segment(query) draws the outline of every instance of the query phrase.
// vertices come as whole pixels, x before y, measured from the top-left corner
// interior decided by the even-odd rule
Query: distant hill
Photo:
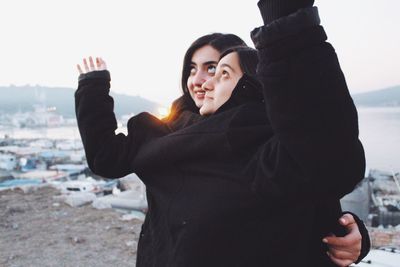
[[[0,87],[0,114],[22,112],[33,111],[33,105],[38,104],[46,105],[48,107],[56,107],[58,113],[62,115],[66,118],[75,118],[74,103],[74,95],[75,89],[69,88],[34,86],[9,86],[7,87]],[[390,106],[400,106],[400,86],[396,86],[390,88],[352,95],[354,101],[357,106],[379,107]],[[144,111],[157,114],[158,104],[138,96],[133,96],[118,94],[111,92],[115,102],[115,112],[118,118],[122,115],[134,113],[135,114]]]
[[[0,87],[0,113],[9,113],[33,111],[33,105],[38,104],[46,105],[48,107],[56,107],[58,113],[62,115],[66,118],[70,118],[75,117],[74,104],[74,95],[75,89],[69,88],[34,86],[10,86],[6,87]],[[143,111],[147,111],[153,113],[157,110],[158,104],[138,96],[133,96],[111,93],[114,99],[115,107],[115,112],[118,117],[125,114],[135,113],[136,114]]]
[[[359,94],[355,94],[352,96],[354,101],[357,106],[379,107],[392,106],[400,106],[400,86],[397,86],[388,88]]]

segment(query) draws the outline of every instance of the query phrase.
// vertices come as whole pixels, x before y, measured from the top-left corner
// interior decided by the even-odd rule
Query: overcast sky
[[[250,44],[249,31],[262,23],[256,4],[257,0],[159,0],[145,1],[123,0],[106,1],[100,0],[2,0],[0,11],[1,39],[0,60],[0,85],[25,85],[25,84],[62,87],[76,87],[78,75],[75,66],[85,56],[102,56],[106,61],[112,76],[112,90],[131,95],[139,95],[168,106],[173,99],[180,95],[180,77],[181,65],[184,53],[193,40],[202,35],[213,32],[229,32],[237,34]],[[352,94],[400,84],[400,0],[317,0],[316,4],[319,8],[322,22],[329,36],[329,40],[335,47]]]

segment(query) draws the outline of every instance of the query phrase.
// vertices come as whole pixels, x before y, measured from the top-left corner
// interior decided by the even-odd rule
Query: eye
[[[215,74],[216,70],[216,66],[212,65],[211,65],[207,67],[207,72],[210,74]]]
[[[221,73],[223,77],[228,77],[229,76],[229,72],[225,70],[221,70],[223,71]]]
[[[194,75],[196,72],[196,68],[193,66],[191,66],[190,69],[189,73],[191,74],[189,75]]]

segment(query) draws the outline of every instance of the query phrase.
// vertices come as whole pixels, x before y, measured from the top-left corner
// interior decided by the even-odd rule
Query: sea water
[[[400,172],[400,107],[366,108],[358,107],[359,120],[360,138],[363,144],[366,154],[367,167],[369,168]],[[66,139],[80,139],[79,132],[77,126],[64,126],[62,127],[40,128],[34,129],[22,128],[0,128],[0,137],[7,135],[11,138],[27,138]],[[116,131],[126,133],[126,128],[121,127]]]

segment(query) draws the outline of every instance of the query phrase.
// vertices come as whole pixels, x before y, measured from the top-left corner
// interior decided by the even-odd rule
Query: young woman
[[[235,35],[229,34],[214,33],[197,38],[187,51],[184,57],[181,84],[183,91],[183,96],[178,99],[173,103],[170,116],[165,120],[170,122],[177,118],[182,111],[189,111],[198,113],[203,104],[205,95],[205,91],[202,87],[205,82],[214,76],[217,62],[221,56],[222,52],[234,47],[241,46],[247,46],[244,41]],[[348,234],[346,238],[328,237],[323,241],[329,241],[329,255],[334,262],[341,266],[346,266],[355,261],[360,261],[369,250],[369,237],[364,225],[357,217],[353,218],[353,214],[345,213],[339,222],[347,227]],[[359,225],[363,234],[363,240],[361,240],[361,236],[357,224]],[[363,247],[362,253],[360,253],[361,247]],[[361,246],[361,241],[363,241],[363,246]]]
[[[258,62],[256,51],[248,47],[237,47],[228,50],[223,53],[216,69],[215,75],[204,83],[202,87],[205,91],[203,104],[200,108],[200,114],[205,115],[215,114],[228,109],[233,106],[237,106],[241,103],[258,102],[262,102],[263,99],[261,95],[256,81],[250,82],[256,76],[256,66],[255,62]],[[368,233],[361,221],[354,215],[356,219],[361,226],[364,238],[362,246],[362,256],[357,259],[349,257],[345,258],[347,248],[339,252],[331,246],[329,256],[338,266],[347,266],[354,262],[358,263],[368,253],[370,246]],[[355,221],[351,214],[345,214],[339,222],[343,225],[343,221],[352,221],[356,225]],[[343,241],[343,239],[335,237],[332,243],[336,243],[336,241]],[[358,227],[355,231],[354,227],[353,230],[358,233]],[[343,247],[344,243],[339,247]],[[340,255],[338,258],[336,255]]]
[[[207,155],[207,147],[214,145],[217,147],[220,143],[220,139],[210,138],[206,135],[204,138],[215,143],[206,142],[204,143],[200,140],[199,132],[192,131],[208,125],[208,129],[212,131],[216,123],[210,123],[209,117],[208,119],[181,131],[177,134],[169,136],[161,141],[155,140],[170,134],[168,126],[158,121],[153,117],[147,114],[142,114],[132,119],[128,126],[129,130],[128,138],[122,135],[114,136],[113,131],[115,118],[112,112],[112,102],[107,94],[109,80],[106,72],[98,72],[96,73],[90,73],[81,79],[80,83],[80,87],[77,92],[77,113],[81,134],[84,141],[89,164],[91,168],[101,174],[106,175],[111,173],[123,175],[128,172],[134,171],[133,164],[137,168],[137,172],[145,181],[148,186],[149,194],[149,213],[146,219],[147,231],[144,231],[144,235],[141,239],[141,263],[145,264],[146,261],[151,266],[158,263],[163,266],[173,265],[178,266],[198,266],[189,264],[193,260],[200,260],[199,256],[204,255],[208,255],[214,251],[213,249],[201,252],[197,251],[195,246],[190,247],[190,242],[185,247],[179,246],[188,241],[189,233],[194,234],[193,230],[196,234],[196,227],[199,227],[197,234],[202,233],[199,222],[195,222],[195,218],[188,218],[191,222],[183,220],[178,223],[176,221],[182,219],[182,214],[174,218],[170,217],[179,213],[180,208],[189,208],[182,203],[177,203],[177,197],[179,200],[179,192],[185,185],[186,193],[192,191],[189,189],[195,185],[194,192],[199,193],[196,180],[203,173],[204,174],[208,171],[199,167],[202,163],[210,163],[201,156]],[[200,213],[204,211],[204,203],[210,201],[208,207],[210,214],[204,213],[204,217],[197,218],[197,220],[206,220],[217,211],[229,216],[223,221],[230,222],[228,219],[232,215],[229,209],[223,209],[223,206],[228,203],[222,201],[219,203],[211,200],[215,197],[216,192],[223,194],[225,193],[232,194],[232,192],[226,192],[221,189],[232,189],[232,185],[225,187],[223,182],[217,180],[212,187],[205,187],[206,191],[198,196],[201,200],[196,200],[187,195],[183,198],[190,203],[189,207],[201,208]],[[220,238],[221,234],[234,233],[234,229],[238,224],[233,223],[227,227],[231,231],[224,231],[215,235],[215,239],[207,239],[207,235],[212,235],[214,229],[208,229],[205,236],[194,235],[200,239],[204,238],[210,242],[217,241],[216,244],[209,244],[210,248],[215,248],[215,254],[219,251],[224,252],[214,246],[220,242],[230,240],[235,238],[231,236],[222,236],[228,239]],[[218,164],[230,164],[225,161],[232,156],[228,154],[225,154],[224,147],[211,156],[214,164],[218,158]],[[191,143],[191,147],[182,147],[182,151],[174,155],[169,146],[174,143],[176,138],[181,141],[177,143],[185,144],[185,140]],[[221,113],[214,115],[213,121],[223,123],[218,126],[232,126],[225,123],[233,121],[223,113],[221,108],[217,110]],[[179,170],[185,173],[195,173],[190,178],[191,183],[182,181],[182,174]],[[223,263],[227,262],[229,255],[216,255],[215,264],[224,259]],[[248,210],[253,210],[261,204],[251,197],[251,203],[256,206],[250,205]],[[235,151],[241,153],[242,144],[234,142],[230,144],[236,149]],[[243,199],[243,204],[238,198],[235,203],[239,209],[243,205],[249,204]],[[248,250],[244,258],[235,260],[234,262],[240,262],[253,253]],[[262,251],[256,251],[261,253],[254,253],[255,258],[262,256]],[[185,225],[190,225],[190,230],[182,231]],[[232,248],[234,252],[238,248],[233,241]],[[221,227],[220,222],[215,222],[215,228]],[[273,249],[268,246],[269,242],[265,242],[265,249]],[[179,255],[179,251],[184,252],[185,249],[189,250],[183,255]],[[159,255],[158,259],[150,258],[151,255]],[[272,186],[270,190],[274,190],[274,182],[270,181]],[[114,163],[112,167],[108,161],[112,159]],[[286,221],[282,221],[282,225],[289,226]],[[154,156],[154,147],[159,151]],[[232,109],[225,105],[226,109],[232,112]],[[211,226],[205,221],[205,227]],[[160,168],[161,173],[153,168]],[[101,118],[102,121],[96,121],[96,118]],[[176,252],[177,254],[170,255],[170,252]],[[308,222],[318,222],[318,220],[312,220]],[[243,238],[243,233],[237,233]],[[280,199],[278,192],[276,199]],[[163,218],[167,222],[160,222]],[[296,177],[301,177],[301,174],[297,174]],[[185,232],[190,232],[185,235],[181,234]],[[271,241],[269,238],[262,241]],[[202,245],[196,248],[205,248]],[[230,132],[230,134],[238,134],[235,132]],[[250,233],[247,231],[242,231],[246,234]],[[279,183],[275,187],[279,189]],[[257,192],[262,186],[259,188],[255,188]],[[247,263],[253,259],[247,259]],[[253,121],[249,120],[250,126]],[[250,147],[255,144],[249,143]],[[181,156],[185,154],[184,160]],[[240,217],[239,221],[244,222]],[[193,263],[194,264],[200,264],[201,262]],[[263,118],[267,118],[264,113]],[[195,153],[197,148],[199,153]],[[174,166],[168,164],[172,162]],[[176,179],[178,175],[181,179]],[[263,221],[258,216],[257,219]],[[161,251],[169,247],[166,251]],[[143,249],[147,252],[143,254]],[[211,258],[206,258],[205,262]],[[258,140],[249,140],[253,142]],[[222,173],[221,176],[227,176]],[[284,249],[285,245],[280,247]],[[259,114],[255,111],[255,115]],[[303,214],[310,214],[306,212]]]

